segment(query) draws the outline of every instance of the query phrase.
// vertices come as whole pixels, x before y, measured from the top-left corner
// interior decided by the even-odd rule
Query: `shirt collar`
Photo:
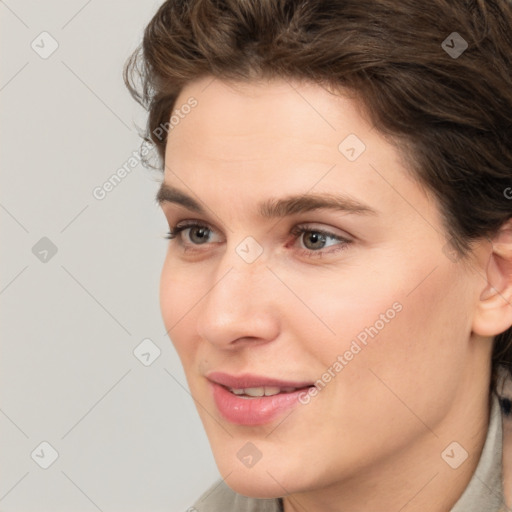
[[[498,397],[495,393],[491,393],[491,406],[487,436],[483,448],[477,467],[467,487],[450,512],[499,512],[504,501],[502,474],[502,456],[503,444],[502,413]]]

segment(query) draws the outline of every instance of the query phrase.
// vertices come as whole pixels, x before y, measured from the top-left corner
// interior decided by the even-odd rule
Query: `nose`
[[[275,282],[263,259],[250,263],[244,261],[233,251],[224,257],[215,274],[215,279],[203,300],[198,304],[199,308],[197,315],[197,329],[199,336],[220,348],[226,349],[239,348],[247,344],[267,343],[277,338],[280,330],[280,320],[276,301]]]

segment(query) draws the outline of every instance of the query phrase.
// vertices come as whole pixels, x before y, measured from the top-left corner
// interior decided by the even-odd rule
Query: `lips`
[[[232,423],[249,426],[254,425],[262,425],[276,419],[286,410],[299,404],[299,396],[314,384],[310,382],[302,381],[287,381],[248,374],[234,376],[218,372],[214,372],[207,375],[209,380],[214,401],[220,414],[227,420]]]

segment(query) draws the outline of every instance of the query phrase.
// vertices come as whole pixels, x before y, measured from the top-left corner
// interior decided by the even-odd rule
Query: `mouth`
[[[207,376],[215,405],[223,418],[233,424],[249,426],[263,425],[278,419],[286,411],[300,404],[300,397],[308,392],[309,388],[314,387],[313,383],[284,381],[257,376],[247,375],[236,377],[225,374],[215,373]]]
[[[274,396],[280,394],[286,394],[291,393],[302,390],[306,391],[310,386],[303,387],[299,388],[293,387],[287,387],[281,388],[273,386],[266,386],[262,387],[258,387],[240,388],[238,389],[227,387],[226,388],[228,391],[235,395],[245,399],[252,399],[262,397]]]

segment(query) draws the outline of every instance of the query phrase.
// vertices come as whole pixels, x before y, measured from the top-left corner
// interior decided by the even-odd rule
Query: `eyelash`
[[[299,239],[304,233],[316,233],[343,243],[337,244],[327,251],[323,249],[316,250],[301,248],[299,248],[299,251],[302,256],[311,257],[321,257],[325,254],[331,255],[347,249],[352,242],[353,241],[328,231],[312,227],[308,225],[299,225],[293,227],[289,233],[295,237],[295,240]],[[165,237],[165,239],[171,240],[176,239],[181,232],[191,228],[205,228],[211,231],[215,231],[211,227],[206,224],[201,224],[194,221],[184,223],[173,226]],[[195,250],[190,248],[196,246],[207,245],[207,243],[203,244],[184,244],[181,242],[184,247],[184,251]]]

